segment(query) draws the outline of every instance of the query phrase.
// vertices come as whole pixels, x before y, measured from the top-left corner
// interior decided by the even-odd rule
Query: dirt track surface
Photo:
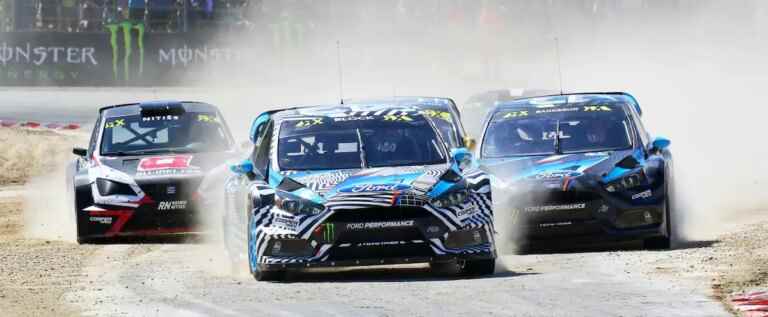
[[[84,259],[88,258],[95,248],[87,246],[83,247],[66,242],[24,239],[22,233],[22,204],[20,199],[0,197],[0,278],[0,315],[7,316],[75,316],[80,314],[77,307],[66,301],[64,294],[76,290],[85,276],[81,268]]]
[[[432,315],[439,312],[446,315],[557,316],[587,315],[594,316],[724,316],[729,314],[714,295],[712,284],[721,284],[718,267],[710,264],[716,262],[735,251],[718,249],[718,244],[703,242],[684,249],[666,252],[636,251],[616,251],[506,256],[502,259],[508,268],[489,278],[463,279],[432,276],[424,267],[386,268],[293,274],[288,283],[260,283],[246,276],[232,276],[220,248],[215,244],[176,244],[80,246],[70,243],[24,239],[20,234],[20,201],[5,199],[0,205],[0,255],[4,279],[0,283],[0,306],[11,315],[35,315],[140,316],[199,315],[234,316],[259,314],[270,315],[346,315],[351,316]]]

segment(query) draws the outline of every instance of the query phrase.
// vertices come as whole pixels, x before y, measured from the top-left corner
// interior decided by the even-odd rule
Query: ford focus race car
[[[459,268],[468,274],[492,274],[496,257],[489,177],[472,165],[471,153],[463,148],[450,150],[428,117],[417,112],[391,106],[336,105],[301,108],[264,113],[255,120],[251,133],[255,146],[251,158],[231,168],[237,173],[226,183],[227,203],[224,227],[226,245],[236,265],[238,260],[247,261],[251,273],[258,280],[280,279],[287,270],[304,268],[416,263],[430,263],[439,270]]]
[[[504,196],[504,211],[515,224],[523,244],[539,242],[597,242],[620,239],[644,240],[647,248],[669,248],[671,235],[671,194],[672,158],[668,148],[670,141],[660,136],[652,140],[641,122],[641,110],[635,98],[625,93],[600,93],[562,95],[531,98],[499,103],[493,110],[486,121],[480,150],[481,166],[493,174],[496,194]]]
[[[378,105],[395,106],[416,111],[430,118],[435,125],[443,140],[447,143],[450,148],[467,148],[474,151],[476,140],[470,137],[467,133],[463,124],[461,115],[455,102],[451,98],[435,97],[407,97],[400,96],[380,99],[359,99],[343,100],[346,105],[358,105],[373,106]]]
[[[82,243],[120,237],[151,236],[200,232],[200,213],[212,213],[206,206],[209,201],[207,187],[213,187],[211,172],[219,165],[234,154],[232,137],[219,111],[212,105],[194,102],[150,102],[146,103],[111,106],[100,109],[88,149],[76,148],[72,151],[78,156],[68,176],[76,217],[78,241]]]

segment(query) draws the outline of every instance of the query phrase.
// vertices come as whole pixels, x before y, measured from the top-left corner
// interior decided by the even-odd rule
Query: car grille
[[[537,225],[543,223],[566,221],[582,221],[594,219],[593,210],[599,207],[599,202],[601,198],[598,194],[586,191],[546,191],[523,195],[519,195],[519,199],[514,200],[514,204],[524,218],[524,223],[531,225]]]
[[[341,222],[345,223],[354,222],[391,221],[404,220],[409,220],[433,217],[430,213],[422,208],[410,207],[373,207],[375,208],[370,208],[346,210],[338,210],[325,222]]]
[[[334,243],[335,247],[331,252],[330,260],[375,259],[411,257],[426,257],[435,255],[418,226],[398,227],[379,229],[343,230]],[[409,220],[428,221],[434,217],[427,211],[421,208],[413,207],[389,207],[385,208],[370,208],[350,210],[339,210],[326,221],[330,223],[337,223],[343,226],[347,223],[359,223],[393,221],[405,221]]]

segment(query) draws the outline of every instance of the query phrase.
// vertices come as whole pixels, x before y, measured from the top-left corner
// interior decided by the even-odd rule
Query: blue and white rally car
[[[224,223],[225,242],[233,260],[247,260],[250,271],[257,280],[280,280],[287,270],[318,267],[332,267],[419,263],[429,263],[440,270],[455,267],[470,275],[493,274],[496,255],[489,176],[473,166],[471,154],[464,148],[449,149],[429,117],[400,107],[363,105],[334,105],[290,109],[267,112],[256,118],[250,131],[254,146],[251,158],[231,167],[235,174],[226,185],[227,205]]]
[[[669,248],[672,235],[671,197],[672,181],[672,157],[669,149],[670,141],[661,137],[651,138],[641,122],[641,109],[635,98],[625,93],[587,93],[537,97],[498,103],[487,118],[479,152],[481,167],[493,175],[497,203],[503,195],[504,212],[515,223],[518,242],[525,245],[548,242],[601,242],[613,240],[643,240],[647,248]]]

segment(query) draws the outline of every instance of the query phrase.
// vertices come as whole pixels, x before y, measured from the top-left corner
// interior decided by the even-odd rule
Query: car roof
[[[139,113],[142,106],[173,106],[178,105],[183,106],[185,111],[190,112],[218,112],[218,108],[208,103],[193,101],[156,100],[158,101],[146,101],[142,102],[121,104],[106,106],[99,109],[100,114],[108,112],[110,116],[117,116],[134,115]]]
[[[621,92],[608,92],[606,93],[578,93],[551,95],[523,98],[513,100],[497,102],[493,110],[495,112],[503,109],[518,108],[527,108],[545,105],[577,105],[607,103],[618,103],[631,105],[641,116],[642,112],[635,97],[627,93]]]
[[[318,116],[337,117],[355,115],[381,115],[391,113],[399,113],[407,111],[407,107],[399,105],[395,103],[359,103],[346,104],[302,106],[270,111],[272,117],[277,120],[281,119],[297,117]],[[414,108],[414,111],[419,110]]]
[[[389,104],[395,106],[409,107],[413,106],[420,107],[427,107],[434,106],[436,107],[455,106],[455,102],[451,98],[441,97],[415,96],[395,96],[391,97],[376,98],[362,99],[345,99],[343,104],[377,105],[375,104]]]

